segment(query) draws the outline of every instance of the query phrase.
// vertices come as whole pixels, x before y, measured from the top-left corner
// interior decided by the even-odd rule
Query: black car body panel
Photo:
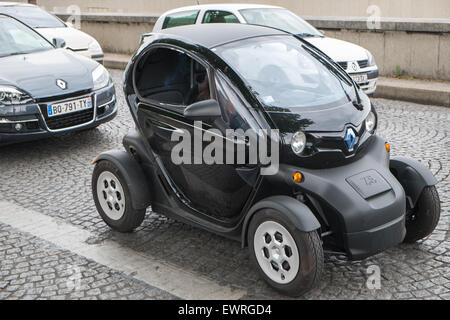
[[[332,251],[343,252],[353,259],[361,259],[400,243],[405,236],[405,190],[390,170],[390,159],[383,139],[366,130],[365,119],[373,108],[367,96],[361,93],[360,102],[348,101],[339,104],[299,109],[289,108],[283,112],[267,109],[245,80],[216,53],[217,46],[246,39],[276,36],[291,36],[280,31],[257,26],[228,24],[179,27],[167,29],[162,33],[144,35],[139,48],[126,68],[123,87],[128,105],[138,130],[124,137],[125,149],[143,169],[151,190],[151,202],[154,211],[239,241],[245,246],[248,219],[258,204],[277,205],[278,196],[292,199],[308,209],[314,219],[305,210],[289,210],[292,222],[301,230],[302,226],[315,226],[321,235],[325,247]],[[142,81],[146,84],[151,80],[143,77],[152,73],[145,70],[147,62],[158,61],[159,53],[153,58],[151,54],[162,48],[189,57],[205,66],[208,75],[213,78],[225,76],[245,102],[249,113],[261,129],[279,129],[281,137],[280,146],[280,167],[277,174],[263,177],[260,172],[262,164],[228,165],[174,165],[170,160],[170,152],[174,145],[169,136],[176,130],[193,131],[193,121],[184,116],[181,101],[178,107],[147,98],[140,93],[144,91]],[[292,134],[299,130],[305,131],[308,141],[308,152],[300,156],[294,154],[289,144]],[[351,149],[346,145],[344,139],[349,127],[356,133],[357,141]],[[292,174],[297,171],[303,172],[304,180],[300,183],[293,182]],[[334,64],[324,55],[319,58],[330,68],[335,68]],[[217,99],[217,87],[210,81],[212,99]],[[215,123],[207,123],[205,128],[214,127]],[[172,96],[176,90],[184,90],[180,87],[170,92]]]

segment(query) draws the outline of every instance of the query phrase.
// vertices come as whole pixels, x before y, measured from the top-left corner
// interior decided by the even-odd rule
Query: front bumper
[[[115,117],[117,113],[116,98],[114,84],[112,83],[107,87],[93,92],[89,92],[79,95],[75,94],[70,97],[65,97],[65,100],[70,100],[88,96],[92,97],[94,102],[92,110],[88,110],[91,114],[86,114],[87,111],[83,111],[57,117],[60,121],[56,124],[50,124],[50,121],[44,112],[46,105],[61,101],[57,98],[49,101],[17,106],[5,106],[0,108],[0,145],[5,145],[19,142],[28,141],[49,137],[61,133],[89,129],[111,120]]]
[[[366,152],[362,157],[348,164],[334,168],[322,169],[306,169],[290,166],[280,165],[280,171],[284,177],[284,180],[294,187],[295,192],[300,192],[308,194],[321,203],[324,223],[323,230],[330,230],[330,236],[333,246],[347,253],[350,259],[359,260],[380,252],[402,242],[406,232],[404,220],[406,209],[405,193],[400,183],[391,173],[389,169],[389,155],[386,151],[383,139],[377,136],[373,136]],[[301,171],[304,177],[303,182],[296,184],[291,180],[293,171]],[[325,236],[324,242],[328,241]]]
[[[357,76],[367,74],[367,78],[368,80],[363,82],[359,81],[357,81],[357,83],[363,91],[364,93],[368,95],[373,94],[376,90],[377,83],[379,75],[378,67],[376,66],[370,66],[372,67],[362,68],[357,71],[348,70],[346,70],[350,76]]]

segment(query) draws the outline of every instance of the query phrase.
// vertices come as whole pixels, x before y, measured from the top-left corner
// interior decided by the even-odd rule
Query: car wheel
[[[437,226],[440,216],[440,201],[438,193],[435,186],[425,187],[417,202],[415,208],[408,210],[406,217],[406,235],[404,241],[406,243],[413,243],[431,234]]]
[[[92,183],[92,191],[96,207],[100,215],[107,225],[113,229],[122,232],[131,232],[142,223],[145,216],[146,209],[136,210],[132,207],[131,195],[120,171],[111,161],[103,160],[96,164],[93,174]]]
[[[324,263],[322,243],[317,231],[309,232],[302,232],[275,210],[269,209],[265,209],[256,214],[252,219],[249,228],[248,239],[250,254],[253,261],[258,267],[263,278],[275,289],[283,294],[291,296],[298,296],[310,290],[318,284],[323,273]]]

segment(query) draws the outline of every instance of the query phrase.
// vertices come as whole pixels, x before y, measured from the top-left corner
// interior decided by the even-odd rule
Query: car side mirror
[[[188,106],[184,111],[184,115],[186,118],[191,120],[206,121],[210,120],[213,121],[218,118],[222,115],[220,106],[218,102],[213,99],[209,99],[211,100],[206,100],[194,103]]]
[[[317,30],[324,36],[325,36],[326,32],[323,30]]]
[[[53,38],[53,45],[57,48],[64,48],[66,45],[66,43],[64,39],[60,38]]]

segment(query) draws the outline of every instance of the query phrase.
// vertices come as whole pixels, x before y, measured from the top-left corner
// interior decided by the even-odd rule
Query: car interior
[[[185,54],[177,51],[165,48],[158,48],[151,51],[142,59],[137,67],[136,74],[136,86],[139,93],[144,99],[150,100],[158,103],[167,104],[179,111],[192,103],[210,99],[210,91],[208,74],[204,66],[199,63]]]

